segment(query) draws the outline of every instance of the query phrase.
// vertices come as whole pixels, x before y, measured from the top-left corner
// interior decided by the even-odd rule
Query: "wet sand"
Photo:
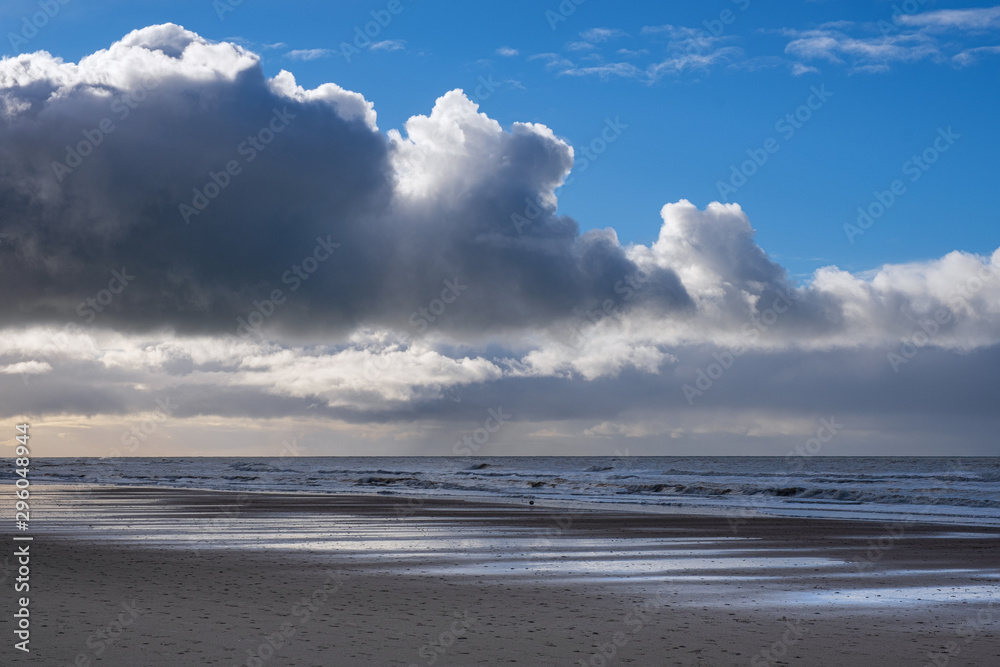
[[[379,496],[314,496],[283,494],[238,494],[166,489],[51,487],[37,497],[31,552],[31,654],[12,650],[13,573],[5,568],[2,630],[13,664],[64,665],[605,665],[926,665],[985,665],[1000,661],[1000,528],[757,517],[656,514]]]

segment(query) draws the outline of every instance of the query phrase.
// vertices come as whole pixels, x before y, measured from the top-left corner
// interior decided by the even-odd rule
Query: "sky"
[[[1000,6],[973,3],[726,0],[712,3],[506,2],[74,2],[36,0],[3,4],[0,73],[0,319],[0,411],[12,424],[28,420],[40,455],[137,456],[198,455],[782,455],[808,445],[808,455],[997,455],[1000,291],[995,190]]]

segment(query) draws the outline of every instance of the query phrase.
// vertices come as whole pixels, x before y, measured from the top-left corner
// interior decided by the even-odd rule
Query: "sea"
[[[255,492],[395,495],[405,498],[455,497],[486,501],[553,506],[586,506],[648,512],[689,512],[741,516],[770,515],[1000,526],[1000,457],[636,457],[468,457],[346,457],[44,458],[33,460],[32,484],[144,486]]]

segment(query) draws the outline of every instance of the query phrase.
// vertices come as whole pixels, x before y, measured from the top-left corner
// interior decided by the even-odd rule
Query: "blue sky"
[[[366,1],[261,3],[247,0],[225,12],[208,0],[195,1],[68,3],[28,44],[74,61],[141,27],[170,20],[215,41],[237,39],[260,54],[266,75],[288,68],[306,88],[331,80],[374,101],[381,129],[399,128],[409,116],[428,112],[438,95],[462,87],[471,97],[483,78],[500,85],[479,98],[482,110],[506,126],[518,120],[545,123],[579,150],[597,138],[609,117],[629,126],[612,145],[560,192],[560,211],[576,218],[584,229],[613,226],[623,242],[649,243],[659,231],[659,207],[685,197],[700,207],[720,198],[717,184],[775,133],[774,123],[806,101],[812,86],[824,86],[834,94],[729,200],[741,203],[757,230],[759,243],[794,275],[803,276],[828,263],[856,271],[896,262],[936,257],[956,248],[983,254],[994,249],[998,219],[991,193],[1000,143],[995,121],[1000,55],[986,53],[963,65],[953,57],[965,49],[994,43],[998,29],[929,31],[935,53],[913,55],[923,42],[907,42],[900,54],[871,60],[797,57],[787,51],[794,34],[843,21],[831,29],[846,39],[879,38],[879,21],[894,35],[917,33],[920,27],[894,21],[890,2],[807,2],[613,3],[589,0],[558,21],[545,11],[559,11],[559,2],[400,3],[402,9],[371,41],[390,43],[344,58],[339,49],[387,3]],[[962,138],[863,236],[850,243],[842,227],[900,175],[903,162],[931,145],[939,128],[951,127]],[[650,29],[667,25],[718,33],[721,38],[699,52],[728,49],[715,63],[663,72],[661,76],[565,73],[614,63],[635,65],[638,71],[678,53],[678,37]],[[38,7],[34,2],[9,2],[0,17],[8,27]],[[921,11],[989,5],[927,1]],[[793,75],[795,62],[818,70]]]

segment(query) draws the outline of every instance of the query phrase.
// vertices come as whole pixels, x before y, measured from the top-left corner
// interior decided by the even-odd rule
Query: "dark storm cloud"
[[[102,326],[135,331],[169,328],[185,332],[231,332],[256,306],[268,316],[275,288],[283,295],[265,329],[289,332],[349,331],[360,325],[406,325],[410,314],[438,297],[446,280],[460,280],[469,290],[442,325],[476,330],[540,325],[612,296],[614,283],[636,269],[617,242],[597,234],[580,236],[576,223],[546,207],[522,230],[510,222],[531,201],[546,200],[572,166],[566,144],[539,132],[519,131],[496,136],[488,154],[474,155],[472,177],[458,190],[439,187],[423,198],[398,197],[391,142],[373,126],[374,114],[360,96],[340,90],[302,91],[287,73],[266,81],[254,56],[230,44],[211,44],[176,26],[149,27],[76,65],[58,64],[42,52],[4,61],[0,69],[0,108],[5,121],[0,131],[0,207],[4,237],[0,250],[0,278],[9,286],[0,297],[0,319],[21,324],[99,319]],[[670,269],[659,269],[653,277],[667,308],[690,306],[685,290]]]

